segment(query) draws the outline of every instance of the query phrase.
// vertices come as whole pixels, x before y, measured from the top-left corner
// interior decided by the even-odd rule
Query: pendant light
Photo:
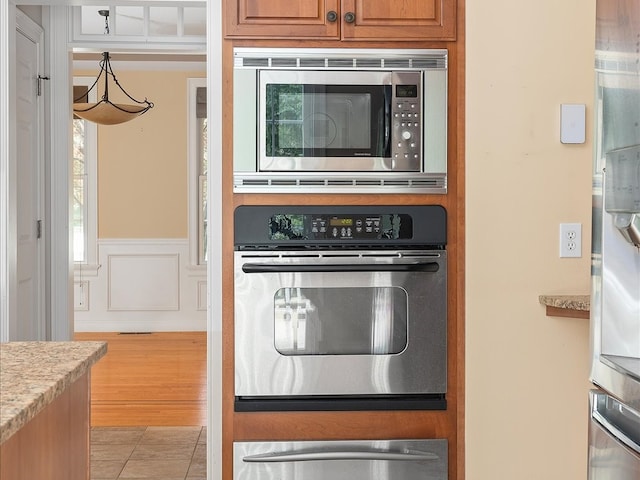
[[[146,99],[142,101],[137,100],[127,93],[117,80],[110,63],[110,57],[109,52],[104,52],[102,61],[100,63],[100,71],[95,81],[85,94],[74,100],[73,111],[76,116],[101,125],[111,125],[123,123],[132,120],[153,108],[154,104]],[[109,98],[109,76],[115,85],[134,103],[130,104],[116,103],[111,102]],[[86,103],[80,102],[84,97],[88,98],[88,94],[93,88],[97,86],[102,76],[104,75],[104,92],[99,102],[91,103]],[[109,10],[99,10],[99,14],[105,18],[105,34],[109,34],[108,18],[109,14]]]

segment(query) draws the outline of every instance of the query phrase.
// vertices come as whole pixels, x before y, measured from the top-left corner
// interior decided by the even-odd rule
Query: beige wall
[[[467,0],[466,78],[466,173],[467,177],[466,294],[466,477],[470,480],[508,479],[527,480],[582,480],[586,479],[589,352],[588,320],[547,317],[538,300],[538,294],[587,294],[589,290],[590,212],[593,93],[593,60],[595,0],[513,2],[494,0]],[[562,145],[559,140],[559,114],[561,102],[587,104],[587,143],[583,145]],[[583,223],[583,255],[581,259],[558,258],[558,229],[561,222]]]
[[[98,127],[98,238],[186,238],[188,227],[187,196],[188,176],[187,141],[187,79],[191,77],[203,77],[205,72],[169,72],[119,70],[114,66],[117,79],[130,95],[137,99],[147,98],[155,104],[154,108],[137,119],[124,124]],[[109,90],[112,101],[127,101],[113,84]],[[75,75],[96,76],[97,66],[95,71],[76,72]]]

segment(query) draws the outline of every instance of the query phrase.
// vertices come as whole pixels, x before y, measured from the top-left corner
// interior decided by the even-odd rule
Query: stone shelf
[[[590,295],[539,295],[539,302],[546,307],[546,315],[549,316],[576,318],[590,319]]]

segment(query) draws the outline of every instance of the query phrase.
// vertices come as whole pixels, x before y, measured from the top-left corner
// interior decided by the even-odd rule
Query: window
[[[190,236],[191,261],[192,265],[206,265],[208,256],[207,251],[207,182],[208,160],[207,137],[207,101],[206,78],[193,78],[188,81],[189,115],[189,148],[190,196],[189,200],[190,222],[189,232]]]
[[[97,221],[96,204],[97,176],[97,128],[96,124],[74,116],[73,121],[73,149],[72,170],[73,174],[72,203],[72,212],[73,258],[76,265],[83,266],[94,266],[97,262],[96,253]],[[88,87],[92,85],[95,79],[86,77],[75,77],[74,82],[74,100],[87,95]],[[91,92],[87,101],[95,101],[96,92]]]
[[[114,5],[121,2],[114,2],[110,5],[74,7],[72,11],[73,15],[73,26],[72,37],[74,41],[96,41],[99,37],[101,43],[112,41],[120,42],[130,40],[137,41],[143,39],[146,43],[202,44],[206,43],[206,2],[198,1],[189,6],[141,5]],[[108,22],[109,28],[107,33],[105,18],[99,14],[100,10],[109,10]]]

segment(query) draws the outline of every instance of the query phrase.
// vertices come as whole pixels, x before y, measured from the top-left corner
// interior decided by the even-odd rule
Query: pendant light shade
[[[146,98],[142,101],[137,100],[127,93],[119,83],[114,73],[110,63],[110,57],[108,52],[103,52],[103,59],[100,63],[100,71],[96,79],[87,92],[77,99],[74,100],[73,111],[76,116],[98,124],[107,125],[119,124],[132,120],[146,112],[154,106],[152,102],[149,102]],[[113,82],[133,103],[129,104],[111,102],[109,98],[109,85],[110,77]],[[104,75],[104,92],[99,102],[89,103],[80,102],[92,89],[96,87]]]

